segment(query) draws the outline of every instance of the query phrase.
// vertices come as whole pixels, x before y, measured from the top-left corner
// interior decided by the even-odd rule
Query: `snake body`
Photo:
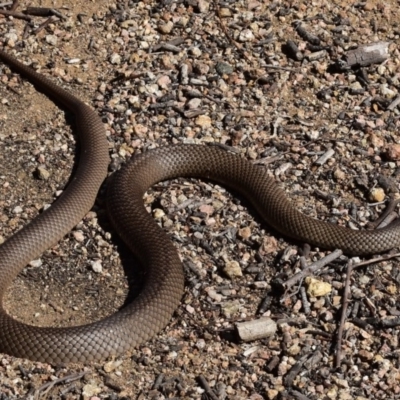
[[[239,192],[248,198],[267,223],[286,236],[324,248],[341,248],[344,252],[352,254],[370,254],[384,251],[400,245],[400,232],[397,225],[374,231],[355,231],[307,217],[295,209],[263,168],[257,167],[244,159],[214,146],[188,145],[178,145],[154,149],[136,156],[114,175],[108,191],[108,207],[110,218],[117,232],[144,265],[146,276],[142,293],[130,304],[111,316],[97,322],[81,326],[62,328],[46,328],[27,325],[13,319],[0,307],[0,351],[19,357],[51,363],[86,362],[123,354],[149,339],[166,326],[182,295],[184,278],[181,263],[173,244],[146,211],[143,202],[143,195],[150,186],[160,181],[176,177],[201,177],[223,184]],[[80,142],[80,159],[76,173],[61,197],[49,208],[0,246],[0,299],[13,279],[27,263],[55,244],[81,220],[93,205],[99,188],[106,176],[109,162],[108,146],[103,125],[96,113],[88,106],[71,94],[6,53],[0,50],[0,58],[15,71],[22,74],[40,90],[73,113],[76,119],[77,135]]]

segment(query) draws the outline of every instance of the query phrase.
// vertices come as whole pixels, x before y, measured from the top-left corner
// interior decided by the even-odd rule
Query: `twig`
[[[257,314],[263,314],[270,308],[272,301],[272,296],[269,294],[267,294],[262,301],[258,309]]]
[[[342,302],[342,306],[341,317],[338,329],[337,338],[337,349],[335,359],[335,366],[336,368],[340,367],[341,359],[341,353],[343,337],[343,333],[345,324],[347,317],[347,312],[349,301],[351,276],[354,269],[359,267],[364,266],[398,257],[400,257],[400,252],[395,254],[389,255],[375,258],[361,262],[357,264],[353,264],[351,260],[348,264],[347,272],[344,290]]]
[[[379,321],[378,326],[381,328],[391,328],[396,327],[400,325],[400,317],[395,317],[397,318],[388,319],[384,319]]]
[[[360,303],[361,302],[358,301],[354,302],[352,309],[351,314],[352,319],[357,318],[358,313],[360,308]]]
[[[247,61],[251,62],[251,60],[246,53],[236,41],[232,38],[223,22],[220,11],[219,3],[215,0],[214,4],[216,11],[217,16],[219,20],[222,30],[230,43],[235,47],[238,51]]]
[[[307,297],[306,291],[304,286],[301,286],[300,289],[300,294],[302,301],[303,308],[304,312],[306,315],[310,313],[311,312],[310,305],[310,304]]]
[[[291,390],[293,391],[290,391],[290,394],[295,398],[293,399],[300,400],[310,400],[310,398],[295,390]]]
[[[342,255],[343,251],[337,248],[336,250],[319,260],[311,264],[305,269],[296,274],[290,278],[282,284],[283,287],[286,291],[301,280],[310,275],[314,273]]]
[[[286,152],[284,154],[280,153],[274,156],[267,157],[259,159],[254,160],[252,163],[255,165],[267,165],[279,160],[283,157]]]
[[[203,375],[200,375],[198,378],[199,382],[204,389],[207,395],[213,400],[219,400],[218,396],[216,395],[210,387],[208,383]]]
[[[16,89],[12,86],[8,85],[6,87],[13,92],[19,96],[21,96],[21,93]]]
[[[293,366],[285,377],[284,380],[284,385],[287,387],[291,387],[295,378],[302,369],[303,366],[306,361],[309,357],[309,354],[305,354],[307,355],[302,356]]]
[[[29,23],[32,19],[31,17],[22,13],[6,10],[0,10],[0,15],[11,16],[17,19],[22,19],[28,21]]]
[[[27,14],[35,16],[55,16],[61,19],[66,20],[67,18],[62,13],[57,10],[53,8],[37,7],[28,7],[24,12]]]
[[[5,1],[7,2],[0,3],[0,7],[4,7],[8,6],[13,5],[13,2],[11,1]]]
[[[383,256],[377,257],[358,263],[355,267],[370,265],[376,263],[380,263],[378,262],[389,260],[398,257],[400,257],[400,253],[396,253],[394,254],[390,254]]]
[[[317,330],[307,330],[307,334],[313,335],[317,335],[330,340],[332,339],[332,334],[328,332]]]
[[[390,104],[387,108],[387,110],[392,110],[396,108],[400,103],[400,96],[397,96]]]
[[[274,65],[267,64],[262,66],[268,69],[271,69],[282,70],[290,72],[294,72],[298,71],[298,68],[294,68],[278,66]]]
[[[19,4],[19,0],[14,0],[14,1],[10,10],[10,11],[14,11],[18,8]]]
[[[39,25],[39,27],[34,30],[33,33],[37,34],[40,32],[50,24],[54,22],[59,21],[59,18],[53,15],[52,16],[46,19],[43,23]]]
[[[162,373],[160,373],[156,379],[153,385],[152,389],[157,390],[158,390],[158,389],[162,383],[164,379],[164,376],[166,376]]]
[[[88,372],[87,371],[79,373],[69,375],[44,384],[34,391],[34,398],[35,400],[39,399],[39,397],[46,393],[50,390],[56,385],[60,383],[69,383],[73,381],[78,380],[84,377]]]
[[[51,11],[52,10],[51,8],[39,7],[27,7],[25,11],[24,12],[28,15],[35,16],[39,16],[43,17],[53,15]]]
[[[341,362],[341,352],[343,336],[344,327],[347,316],[347,311],[349,300],[348,301],[350,290],[350,286],[351,276],[353,269],[357,267],[357,264],[354,265],[351,259],[348,264],[344,291],[343,296],[343,300],[341,313],[341,317],[338,329],[337,340],[337,349],[335,359],[335,367],[338,368]]]

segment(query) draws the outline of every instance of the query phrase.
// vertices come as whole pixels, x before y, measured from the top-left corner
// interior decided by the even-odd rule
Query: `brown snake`
[[[286,236],[325,248],[339,248],[350,254],[371,254],[385,251],[399,245],[400,231],[396,226],[374,231],[354,231],[307,217],[292,207],[284,194],[263,168],[255,166],[244,159],[212,146],[190,145],[179,145],[154,149],[135,157],[114,175],[108,190],[108,207],[110,217],[117,232],[140,260],[146,271],[146,278],[142,292],[134,301],[116,313],[100,321],[82,326],[63,328],[45,328],[26,325],[11,318],[1,307],[0,316],[0,351],[19,357],[53,363],[70,362],[86,362],[123,354],[152,337],[167,324],[182,295],[184,278],[181,263],[173,244],[146,211],[143,202],[143,195],[149,187],[160,181],[180,176],[205,178],[228,186],[248,198],[267,223]],[[42,252],[53,246],[81,220],[93,205],[99,188],[106,176],[109,162],[108,147],[103,124],[95,112],[74,96],[4,52],[0,51],[0,58],[14,70],[22,74],[40,90],[73,113],[76,117],[77,135],[80,142],[80,159],[76,173],[61,197],[49,208],[0,246],[0,298],[15,277],[28,262],[40,256]]]

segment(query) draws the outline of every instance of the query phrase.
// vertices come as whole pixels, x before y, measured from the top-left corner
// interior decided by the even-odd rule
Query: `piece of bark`
[[[390,104],[387,108],[389,110],[394,110],[400,103],[400,96],[397,96]]]
[[[389,42],[377,42],[359,46],[357,49],[351,50],[347,52],[345,57],[345,61],[348,67],[358,66],[363,67],[373,64],[381,63],[386,60],[389,56]]]
[[[24,12],[25,14],[33,16],[49,16],[53,15],[52,10],[51,8],[37,7],[27,7],[27,8]]]
[[[236,329],[239,337],[242,341],[247,342],[268,337],[274,335],[276,331],[277,327],[276,322],[267,317],[264,317],[259,319],[250,321],[241,322],[236,324]]]
[[[295,42],[291,40],[288,40],[285,45],[286,51],[288,55],[292,58],[297,61],[301,61],[303,59],[303,55],[301,51],[298,48]]]

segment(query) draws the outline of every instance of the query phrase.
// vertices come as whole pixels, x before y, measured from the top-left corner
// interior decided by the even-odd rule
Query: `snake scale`
[[[239,192],[247,198],[269,225],[286,236],[324,248],[339,248],[350,254],[370,254],[384,251],[400,245],[400,231],[397,225],[374,231],[355,231],[307,217],[295,209],[263,168],[254,165],[242,158],[214,146],[190,145],[185,144],[158,148],[136,156],[114,175],[108,190],[108,213],[115,229],[146,269],[146,278],[141,293],[133,302],[107,318],[87,325],[64,328],[38,327],[27,325],[15,320],[6,313],[2,306],[0,312],[0,352],[16,356],[50,363],[87,362],[123,354],[149,339],[166,326],[182,295],[184,280],[182,266],[176,250],[166,235],[146,211],[143,202],[143,196],[147,189],[157,182],[176,177],[200,177],[225,185]],[[76,172],[62,196],[49,208],[7,240],[0,247],[0,298],[15,277],[28,262],[40,256],[42,252],[53,246],[77,224],[92,207],[100,186],[106,177],[109,161],[108,146],[103,124],[98,116],[92,109],[77,98],[34,70],[18,61],[12,56],[0,50],[0,59],[17,72],[23,75],[41,91],[75,115],[78,139],[80,143],[80,156]]]

